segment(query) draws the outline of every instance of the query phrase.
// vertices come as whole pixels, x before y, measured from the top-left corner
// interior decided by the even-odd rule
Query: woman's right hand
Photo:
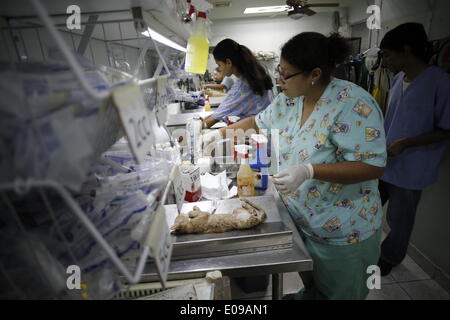
[[[210,156],[212,151],[214,147],[214,143],[219,140],[223,138],[221,132],[220,134],[220,130],[212,130],[207,133],[202,135],[201,138],[203,153],[206,156]]]

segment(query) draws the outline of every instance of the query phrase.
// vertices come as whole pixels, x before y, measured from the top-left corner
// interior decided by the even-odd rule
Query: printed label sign
[[[143,100],[141,92],[138,86],[134,84],[130,84],[114,89],[112,95],[114,104],[119,114],[123,128],[126,134],[133,153],[138,163],[142,163],[147,153],[151,150],[152,144],[149,116]]]
[[[167,81],[167,77],[159,77],[157,80],[157,96],[156,103],[158,108],[160,109],[164,107],[167,101],[167,89],[166,89],[168,85]]]

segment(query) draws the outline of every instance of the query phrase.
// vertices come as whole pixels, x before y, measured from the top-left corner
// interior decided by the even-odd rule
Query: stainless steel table
[[[213,113],[214,112],[190,112],[188,113],[174,114],[168,115],[168,117],[166,123],[165,122],[166,127],[183,127],[186,125],[187,121],[193,118],[194,117],[199,116],[203,118],[205,118]]]
[[[207,272],[218,270],[222,272],[223,275],[233,277],[240,277],[264,275],[272,274],[272,299],[281,299],[283,292],[283,273],[307,271],[312,270],[313,264],[311,259],[300,236],[279,195],[274,186],[270,180],[269,187],[265,192],[262,192],[258,195],[273,195],[282,221],[293,233],[293,246],[290,248],[259,252],[230,255],[171,261],[169,272],[168,280],[176,280],[200,277],[204,277]],[[158,281],[157,273],[154,264],[150,263],[145,266],[141,282]]]

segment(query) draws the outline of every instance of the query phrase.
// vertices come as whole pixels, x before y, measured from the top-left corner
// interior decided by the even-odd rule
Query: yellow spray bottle
[[[199,12],[195,23],[193,32],[191,36],[188,40],[185,68],[185,71],[200,74],[204,74],[206,71],[209,53],[209,41],[207,37],[206,26],[206,12]]]
[[[249,164],[249,152],[252,147],[245,145],[236,145],[235,148],[239,158],[241,159],[241,164],[239,170],[237,174],[237,178],[238,196],[241,197],[255,197],[255,175]]]

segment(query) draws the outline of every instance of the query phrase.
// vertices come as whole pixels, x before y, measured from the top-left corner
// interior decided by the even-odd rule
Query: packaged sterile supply
[[[105,129],[99,122],[104,115],[103,109],[107,109],[103,102],[93,99],[82,89],[72,71],[67,66],[42,63],[9,64],[0,71],[0,130],[0,181],[10,182],[18,178],[30,178],[56,181],[76,191],[85,179],[90,163],[96,155],[96,151],[101,143],[101,131]],[[88,83],[93,89],[99,91],[108,89],[110,86],[103,74],[96,70],[88,70],[84,72]],[[113,133],[109,131],[108,138],[115,138]]]
[[[171,143],[169,142],[165,142],[167,143],[156,144],[154,150],[154,156],[158,158],[164,159],[170,162],[170,163],[174,163],[180,153],[180,147],[178,143],[178,142]]]
[[[213,160],[211,157],[203,157],[198,160],[198,164],[197,164],[200,169],[200,174],[208,173],[212,172],[211,171]]]
[[[238,187],[234,186],[230,189],[227,187],[231,184],[232,180],[227,178],[227,174],[226,169],[220,173],[216,175],[214,175],[207,173],[201,176],[202,196],[204,199],[213,200],[229,199],[237,195],[237,188]]]
[[[180,168],[181,182],[182,186],[185,191],[185,201],[190,202],[196,202],[200,200],[202,195],[201,183],[200,176],[200,167],[193,165],[181,165]]]

